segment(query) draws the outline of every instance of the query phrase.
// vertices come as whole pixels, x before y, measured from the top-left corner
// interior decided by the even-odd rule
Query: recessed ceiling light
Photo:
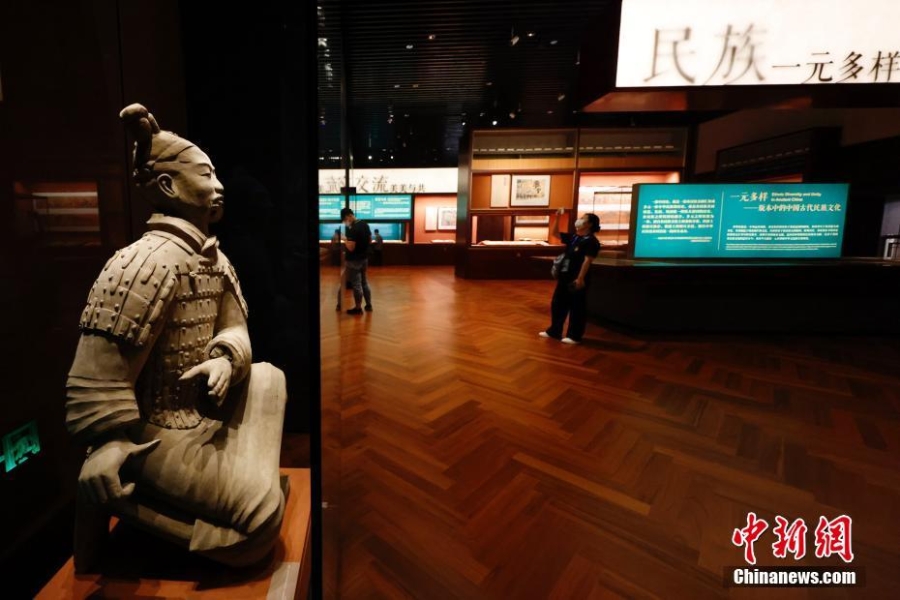
[[[429,34],[427,38],[428,40],[432,41],[436,39],[436,34]]]
[[[394,87],[394,89],[396,89],[400,88],[400,84],[395,84]]]
[[[565,99],[566,95],[563,93],[558,95],[558,101],[561,101]]]
[[[517,44],[520,40],[519,36],[515,35],[510,39],[510,46],[513,47],[517,45]]]
[[[415,89],[419,88],[419,84],[413,84],[412,88],[413,87]]]
[[[493,120],[492,123],[493,127],[494,126],[498,125],[498,121],[497,120]]]
[[[534,32],[528,32],[527,35],[527,37],[532,38],[536,35],[535,34]]]
[[[493,85],[493,82],[489,81],[487,83],[486,81],[486,86],[490,86],[489,87]]]
[[[555,39],[550,41],[550,45],[556,45],[558,44],[558,40]]]
[[[407,44],[406,47],[407,50],[410,50],[414,48],[414,45],[412,44]]]
[[[547,113],[548,115],[552,115],[554,111],[552,110],[548,110]]]
[[[373,158],[373,156],[372,155],[368,155],[368,160],[372,160]]]

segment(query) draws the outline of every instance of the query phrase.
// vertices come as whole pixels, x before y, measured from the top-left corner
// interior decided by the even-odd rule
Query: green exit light
[[[0,458],[0,462],[4,464],[7,473],[24,463],[31,457],[36,455],[41,451],[36,422],[32,421],[2,437],[2,446],[3,454]]]

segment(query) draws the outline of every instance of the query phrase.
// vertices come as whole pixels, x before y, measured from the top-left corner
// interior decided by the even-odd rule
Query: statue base
[[[311,486],[309,469],[281,469],[282,476],[287,476],[289,488],[279,539],[272,556],[255,566],[238,569],[217,564],[133,528],[112,522],[110,537],[100,561],[100,567],[90,574],[75,574],[74,559],[69,559],[37,596],[38,600],[105,598],[154,598],[251,599],[272,597],[302,599],[307,597],[311,564]]]

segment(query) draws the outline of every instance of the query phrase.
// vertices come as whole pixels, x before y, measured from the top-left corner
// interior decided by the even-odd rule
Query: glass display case
[[[650,129],[489,130],[473,132],[468,141],[470,151],[461,153],[460,170],[467,170],[468,187],[459,188],[461,222],[467,225],[457,232],[457,274],[463,277],[486,278],[535,278],[548,276],[542,260],[560,253],[561,241],[553,231],[571,232],[577,215],[589,212],[599,214],[602,230],[597,234],[605,250],[625,252],[629,237],[632,186],[638,183],[672,183],[680,181],[685,156],[686,138],[685,129]]]
[[[15,230],[18,239],[29,240],[44,247],[100,246],[102,242],[97,182],[14,182],[15,213]]]
[[[651,172],[639,173],[584,173],[580,175],[577,203],[577,214],[594,213],[600,218],[601,230],[597,236],[605,250],[625,249],[630,241],[629,233],[631,218],[632,188],[637,183],[678,183],[681,175],[676,171],[655,173]]]

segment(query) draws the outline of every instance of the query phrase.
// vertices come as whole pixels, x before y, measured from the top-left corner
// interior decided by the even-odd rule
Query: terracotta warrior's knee
[[[241,485],[245,490],[244,504],[237,516],[237,521],[230,527],[222,527],[200,520],[195,523],[190,549],[211,559],[233,566],[246,566],[261,560],[273,547],[278,539],[284,513],[285,497],[277,481],[273,484],[261,485],[252,491],[249,489],[252,484],[249,480]]]

